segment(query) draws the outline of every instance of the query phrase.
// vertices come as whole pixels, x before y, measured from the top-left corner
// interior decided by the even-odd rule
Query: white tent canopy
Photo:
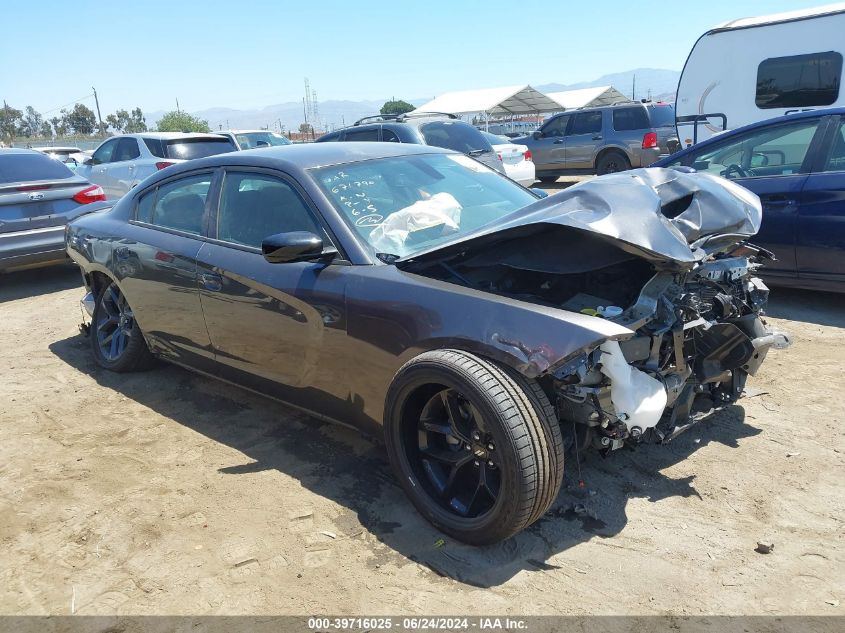
[[[612,86],[601,86],[588,88],[548,93],[548,96],[563,106],[566,110],[579,108],[600,106],[629,101],[631,100]]]
[[[489,115],[517,115],[559,111],[563,110],[562,105],[552,98],[536,90],[528,85],[475,90],[459,91],[446,93],[417,108],[415,112],[441,112],[455,114],[470,114],[483,112]]]

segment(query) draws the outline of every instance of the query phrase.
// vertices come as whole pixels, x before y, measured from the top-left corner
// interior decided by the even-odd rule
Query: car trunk
[[[0,185],[0,233],[4,233],[64,225],[67,221],[68,216],[81,205],[72,197],[91,185],[81,178],[73,178],[54,181],[39,181],[31,183],[13,183]]]

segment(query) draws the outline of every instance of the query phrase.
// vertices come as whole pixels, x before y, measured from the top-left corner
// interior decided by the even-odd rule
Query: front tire
[[[150,352],[135,318],[132,310],[122,292],[116,283],[112,282],[104,286],[97,297],[89,336],[95,361],[102,367],[117,372],[128,372],[149,369],[154,365],[154,358]]]
[[[476,545],[492,544],[520,532],[544,515],[557,496],[563,476],[563,448],[561,434],[553,408],[537,383],[472,354],[456,350],[440,350],[425,353],[406,363],[397,373],[388,393],[385,414],[385,437],[390,460],[404,489],[420,513],[442,531],[461,541]]]

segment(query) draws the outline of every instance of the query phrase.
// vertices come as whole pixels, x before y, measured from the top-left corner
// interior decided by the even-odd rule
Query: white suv
[[[120,198],[140,182],[157,171],[173,164],[193,159],[237,150],[232,140],[222,135],[191,133],[140,133],[116,136],[106,140],[95,151],[91,157],[75,170],[81,176],[102,187],[108,200]]]

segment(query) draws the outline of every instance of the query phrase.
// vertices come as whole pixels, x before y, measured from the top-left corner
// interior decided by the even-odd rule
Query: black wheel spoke
[[[109,317],[96,326],[98,331],[102,331],[106,328],[118,323],[118,318],[113,316],[109,316]]]
[[[448,421],[428,419],[426,420],[422,420],[423,427],[426,431],[446,436],[452,435],[452,428]]]
[[[451,389],[442,391],[440,396],[448,417],[448,422],[451,428],[452,435],[463,442],[468,442],[468,439],[462,427],[466,424],[464,415],[461,408],[457,392]]]
[[[423,456],[436,461],[448,468],[459,468],[465,465],[469,462],[473,460],[473,454],[469,451],[464,450],[461,448],[454,450],[447,448],[441,448],[427,447],[421,450]]]

